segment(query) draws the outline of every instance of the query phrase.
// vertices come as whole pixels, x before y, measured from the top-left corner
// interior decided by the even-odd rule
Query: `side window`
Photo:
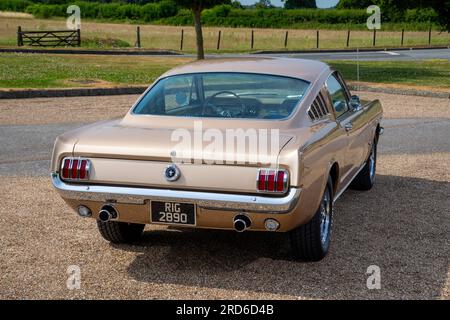
[[[332,101],[333,107],[336,113],[336,117],[338,117],[345,113],[349,109],[348,105],[346,92],[342,85],[337,79],[335,74],[332,74],[328,79],[326,83],[327,88],[330,94]]]

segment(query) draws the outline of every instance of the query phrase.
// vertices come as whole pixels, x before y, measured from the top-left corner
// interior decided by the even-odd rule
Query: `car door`
[[[360,103],[359,106],[350,107],[350,112],[351,114],[348,118],[348,120],[351,124],[351,130],[347,132],[353,139],[352,143],[354,148],[355,156],[355,168],[357,172],[367,159],[373,140],[373,133],[375,129],[374,127],[372,131],[373,124],[372,126],[368,125],[369,120],[370,117],[364,108]],[[336,75],[347,93],[347,97],[351,98],[350,92],[345,82],[339,72],[336,72]]]
[[[352,181],[352,179],[360,168],[363,161],[363,147],[361,139],[359,135],[363,127],[362,110],[355,111],[354,109],[350,108],[349,99],[350,98],[348,89],[340,76],[337,72],[332,73],[326,81],[326,86],[334,111],[337,122],[339,126],[346,138],[346,147],[342,150],[343,156],[340,157],[344,159],[344,164],[341,165],[340,184],[342,188]]]

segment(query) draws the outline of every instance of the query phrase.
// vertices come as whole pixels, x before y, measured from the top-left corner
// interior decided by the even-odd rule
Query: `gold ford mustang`
[[[51,166],[51,178],[54,186],[61,196],[81,217],[95,217],[101,235],[107,240],[118,243],[134,241],[140,237],[146,224],[164,224],[180,227],[210,228],[243,231],[285,232],[289,235],[293,256],[302,260],[321,260],[329,250],[334,203],[348,186],[361,190],[370,190],[375,180],[377,142],[381,133],[382,108],[379,101],[360,101],[357,96],[352,96],[340,74],[322,62],[284,58],[239,58],[235,59],[213,59],[189,64],[172,69],[155,81],[137,101],[123,118],[89,125],[63,134],[56,139]]]

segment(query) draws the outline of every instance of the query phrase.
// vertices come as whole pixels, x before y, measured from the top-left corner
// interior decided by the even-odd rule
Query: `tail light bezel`
[[[81,157],[64,157],[61,162],[61,166],[59,174],[61,179],[65,181],[85,181],[89,180],[90,176],[91,167],[92,167],[90,159]],[[84,177],[81,177],[81,167],[84,166]],[[69,175],[65,176],[64,171],[67,169],[68,174]],[[76,170],[73,166],[75,162],[77,166]],[[76,172],[76,177],[72,177],[74,172]],[[67,160],[69,164],[68,169],[66,165]]]
[[[260,168],[262,169],[258,169],[256,179],[256,189],[258,193],[267,194],[278,194],[278,195],[287,193],[289,189],[289,173],[287,169],[282,169]],[[268,190],[269,185],[269,181],[268,177],[272,174],[274,175],[274,190]],[[280,173],[283,173],[283,179],[282,190],[278,190],[278,179]],[[264,182],[264,190],[260,190],[260,181],[261,173],[263,173],[266,178]]]

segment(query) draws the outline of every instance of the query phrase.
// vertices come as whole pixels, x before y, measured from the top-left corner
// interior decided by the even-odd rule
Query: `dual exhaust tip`
[[[251,221],[249,217],[245,215],[241,214],[239,214],[234,217],[234,223],[233,221],[234,229],[238,232],[243,232],[251,226]]]
[[[105,222],[107,222],[114,219],[117,219],[118,215],[118,213],[116,209],[111,205],[104,205],[99,212],[99,213],[98,217],[100,221]]]
[[[114,206],[107,204],[102,207],[99,212],[98,219],[103,222],[107,222],[114,219],[117,219],[118,215],[118,213]],[[249,217],[243,214],[239,214],[234,217],[234,223],[233,221],[234,229],[238,232],[243,232],[251,226],[251,221]]]
[[[98,217],[100,221],[105,222],[107,222],[114,219],[117,219],[118,215],[118,213],[114,206],[108,204],[106,205],[105,205],[100,209]],[[249,217],[243,214],[239,214],[234,217],[234,223],[233,221],[234,229],[238,232],[243,232],[251,226],[251,221]]]
[[[105,204],[99,211],[98,219],[103,222],[107,222],[118,218],[118,212],[115,207],[109,204]],[[252,223],[249,217],[243,214],[237,214],[233,220],[233,224],[235,231],[239,232],[243,232],[247,229],[250,228]],[[266,223],[266,229],[270,231],[274,231],[279,228],[279,223],[275,220],[271,219],[267,219],[265,225]]]

